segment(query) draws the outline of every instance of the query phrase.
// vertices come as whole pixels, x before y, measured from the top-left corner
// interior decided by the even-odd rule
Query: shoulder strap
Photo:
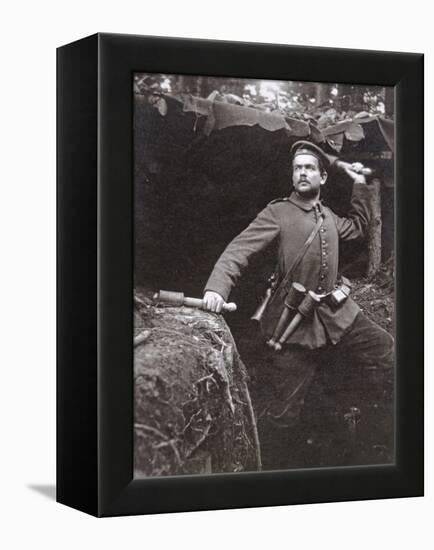
[[[295,258],[288,270],[280,285],[278,286],[286,285],[290,279],[293,271],[296,269],[315,237],[319,230],[323,222],[323,214],[320,212],[318,220],[312,231],[302,247]]]
[[[280,197],[273,200],[269,203],[268,203],[269,205],[274,204],[280,202],[282,202],[289,201],[289,197]]]

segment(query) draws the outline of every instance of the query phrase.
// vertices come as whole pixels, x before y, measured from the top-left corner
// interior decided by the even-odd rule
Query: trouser
[[[284,427],[293,425],[298,419],[304,403],[307,392],[316,372],[321,368],[323,377],[327,380],[327,374],[338,367],[338,376],[354,381],[354,389],[357,394],[358,387],[366,387],[360,381],[365,382],[371,386],[377,399],[384,397],[386,387],[393,388],[393,378],[394,342],[392,336],[360,312],[351,326],[338,343],[314,350],[308,350],[292,346],[286,347],[280,352],[269,351],[264,361],[264,366],[258,377],[258,417],[263,421],[268,420],[273,424]]]

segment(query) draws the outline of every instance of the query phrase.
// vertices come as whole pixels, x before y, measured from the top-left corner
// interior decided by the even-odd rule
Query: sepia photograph
[[[278,81],[135,72],[133,81],[134,207],[134,478],[389,464],[395,463],[394,273],[394,88],[341,83]]]

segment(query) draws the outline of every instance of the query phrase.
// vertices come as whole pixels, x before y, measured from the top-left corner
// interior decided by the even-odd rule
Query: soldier
[[[304,320],[290,336],[280,352],[270,350],[267,362],[263,368],[272,369],[271,387],[263,388],[265,404],[260,413],[279,426],[290,426],[298,419],[308,387],[318,366],[335,353],[340,353],[348,365],[357,366],[365,376],[378,382],[393,367],[393,337],[365,316],[350,296],[337,305],[328,298],[339,283],[338,269],[339,241],[349,241],[364,238],[370,220],[366,197],[369,190],[358,174],[361,164],[348,165],[324,153],[318,146],[306,141],[299,141],[292,146],[292,178],[294,190],[290,196],[273,201],[262,210],[249,226],[230,243],[219,258],[207,282],[203,299],[205,308],[219,313],[248,264],[251,257],[276,241],[278,245],[277,272],[279,281],[287,274],[303,247],[305,252],[290,276],[291,281],[300,283],[319,298],[318,305],[310,318]],[[340,217],[320,202],[320,190],[327,180],[327,170],[332,163],[346,171],[354,180],[351,207],[347,217]],[[269,339],[274,327],[263,326],[265,338]],[[309,236],[312,240],[306,247]],[[281,302],[280,311],[285,306]]]

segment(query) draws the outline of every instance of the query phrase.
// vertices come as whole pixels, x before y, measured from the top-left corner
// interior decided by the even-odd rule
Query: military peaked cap
[[[291,153],[294,159],[297,155],[306,154],[312,155],[318,159],[322,162],[325,168],[329,168],[337,159],[335,156],[326,154],[320,147],[313,143],[308,141],[303,140],[299,140],[292,145],[291,149]]]

